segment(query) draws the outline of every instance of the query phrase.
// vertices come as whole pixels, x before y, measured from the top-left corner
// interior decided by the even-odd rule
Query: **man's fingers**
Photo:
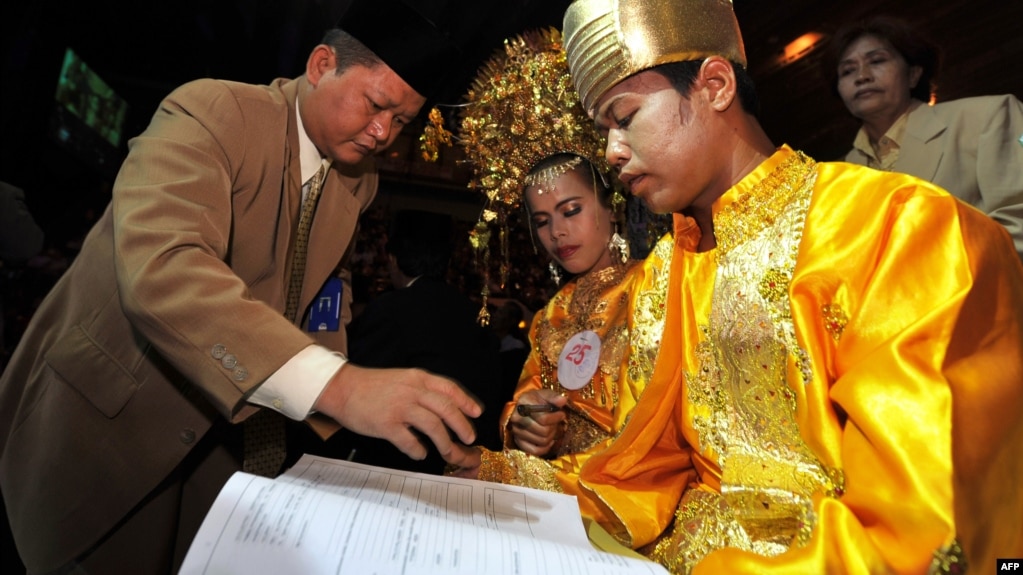
[[[446,397],[462,413],[471,418],[479,417],[483,411],[483,407],[480,402],[457,383],[452,380],[438,376],[429,376],[426,382],[426,386],[429,390]]]
[[[448,428],[465,444],[472,444],[476,438],[475,428],[468,417],[477,417],[482,411],[480,406],[470,399],[471,406],[476,409],[476,415],[471,415],[449,396],[442,393],[437,393],[433,391],[428,391],[420,395],[419,400],[420,405],[433,416],[434,421],[443,424],[445,433]],[[421,414],[416,414],[422,418],[417,426],[415,422],[409,422],[428,435],[433,439],[434,435],[419,426],[426,423],[425,415]],[[466,399],[469,397],[463,394]]]
[[[453,443],[453,449],[445,459],[448,463],[463,469],[469,469],[474,470],[470,477],[475,478],[475,475],[481,463],[481,454],[479,448]]]
[[[450,459],[459,455],[454,452],[460,447],[464,447],[452,439],[451,432],[442,420],[438,419],[436,413],[430,410],[420,407],[412,410],[408,421],[409,425],[427,437],[432,442],[443,459],[450,463],[455,463]],[[458,416],[462,418],[469,427],[470,432],[474,436],[471,424],[464,417],[461,413],[455,410]],[[472,440],[462,441],[467,444],[471,444]]]
[[[394,426],[387,429],[387,434],[381,437],[394,445],[406,455],[415,460],[424,460],[427,454],[427,449],[413,431],[407,428],[398,426]]]
[[[482,414],[482,407],[454,381],[417,369],[381,369],[363,368],[348,362],[338,373],[317,401],[317,410],[333,417],[344,426],[360,434],[382,438],[390,442],[407,455],[415,459],[423,459],[428,452],[424,442],[428,439],[445,459],[464,457],[452,434],[465,444],[472,444],[477,437],[471,418]]]

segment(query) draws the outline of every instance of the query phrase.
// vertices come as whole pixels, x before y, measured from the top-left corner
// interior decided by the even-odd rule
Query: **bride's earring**
[[[622,263],[627,263],[630,254],[629,251],[629,247],[627,242],[616,230],[612,236],[608,246],[612,253],[617,251]]]
[[[550,275],[552,279],[556,285],[560,285],[561,279],[560,271],[558,266],[555,262],[551,261],[549,264],[549,269]]]

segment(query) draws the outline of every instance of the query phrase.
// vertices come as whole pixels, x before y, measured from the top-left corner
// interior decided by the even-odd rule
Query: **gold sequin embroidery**
[[[800,152],[796,152],[748,193],[736,199],[733,203],[722,210],[714,219],[714,230],[718,253],[727,254],[736,246],[756,238],[762,231],[775,226],[779,215],[791,210],[793,201],[805,191],[805,178],[814,174],[815,162]]]
[[[772,302],[780,300],[787,297],[787,291],[791,278],[781,269],[774,268],[766,271],[760,282],[759,289],[759,293],[764,300]]]
[[[603,442],[609,442],[612,437],[610,433],[574,409],[569,408],[566,412],[566,427],[565,432],[561,440],[557,442],[548,457],[557,457],[584,452]]]
[[[632,326],[631,330],[628,374],[632,385],[645,385],[652,372],[660,347],[667,305],[667,298],[671,259],[673,252],[673,238],[667,234],[655,246],[647,258],[648,272],[651,276],[649,287],[638,292],[634,297],[634,307],[631,312]]]
[[[764,555],[774,555],[784,550],[776,548],[767,543],[754,541],[742,526],[737,523],[729,506],[719,494],[693,488],[685,493],[666,535],[638,550],[642,554],[663,565],[674,575],[687,575],[693,567],[712,550],[728,547],[754,551]]]
[[[932,562],[928,570],[928,575],[964,575],[968,570],[968,566],[965,552],[957,540],[953,539],[951,542],[943,546],[934,552]]]
[[[625,310],[628,304],[628,294],[626,290],[614,290],[634,262],[627,265],[618,264],[586,275],[567,285],[554,296],[537,325],[536,339],[541,357],[541,383],[545,388],[558,390],[569,395],[570,399],[574,396],[589,400],[596,399],[600,405],[614,407],[617,403],[617,380],[628,346],[628,330],[625,322],[608,322],[608,318],[617,315],[618,310]],[[571,337],[584,330],[594,331],[601,338],[601,348],[597,371],[589,384],[580,390],[572,391],[562,388],[556,377],[557,362],[566,343]],[[561,318],[559,322],[552,321],[552,317]]]
[[[797,396],[792,386],[810,381],[813,373],[807,352],[798,346],[788,292],[816,176],[815,162],[797,152],[715,217],[717,268],[709,324],[700,327],[701,340],[693,343],[696,369],[686,372],[686,397],[700,452],[719,463],[722,471],[720,494],[689,490],[680,508],[673,531],[665,536],[661,552],[671,568],[685,569],[711,551],[727,545],[766,555],[777,554],[808,541],[816,521],[812,499],[819,495],[835,497],[841,488],[842,471],[826,468],[802,439],[796,422]],[[789,373],[799,376],[797,381],[789,382]]]
[[[838,341],[849,319],[843,310],[838,304],[832,303],[823,305],[821,311],[823,317],[825,330],[829,333],[835,341]]]
[[[561,485],[556,476],[556,469],[550,462],[517,450],[505,450],[497,453],[483,448],[481,463],[477,477],[479,480],[510,485],[519,485],[559,493],[563,492]]]

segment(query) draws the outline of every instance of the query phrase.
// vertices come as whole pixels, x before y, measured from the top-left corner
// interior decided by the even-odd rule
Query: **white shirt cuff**
[[[333,376],[348,361],[343,355],[317,345],[310,345],[294,356],[257,388],[247,400],[251,403],[272,409],[291,419],[299,421],[304,420],[311,412],[314,404]]]

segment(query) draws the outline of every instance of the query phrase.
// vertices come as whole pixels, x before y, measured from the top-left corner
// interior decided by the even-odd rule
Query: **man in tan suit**
[[[80,255],[39,308],[0,382],[0,483],[20,556],[30,572],[165,573],[177,568],[209,505],[227,478],[240,467],[244,442],[239,422],[271,410],[298,421],[319,417],[324,435],[343,426],[365,435],[387,439],[413,458],[427,454],[412,428],[429,437],[448,462],[459,463],[471,443],[475,435],[468,418],[478,416],[481,408],[452,381],[413,369],[367,369],[346,362],[343,318],[323,331],[309,318],[312,302],[351,300],[336,281],[360,215],[374,197],[378,182],[372,156],[387,147],[420,109],[455,49],[436,19],[405,2],[355,2],[345,19],[376,17],[372,33],[332,31],[311,51],[303,77],[260,86],[203,79],[184,85],[165,98],[145,132],[134,140],[113,188],[113,201],[86,239]],[[294,318],[284,317],[301,207],[320,166],[328,166],[312,223]]]

